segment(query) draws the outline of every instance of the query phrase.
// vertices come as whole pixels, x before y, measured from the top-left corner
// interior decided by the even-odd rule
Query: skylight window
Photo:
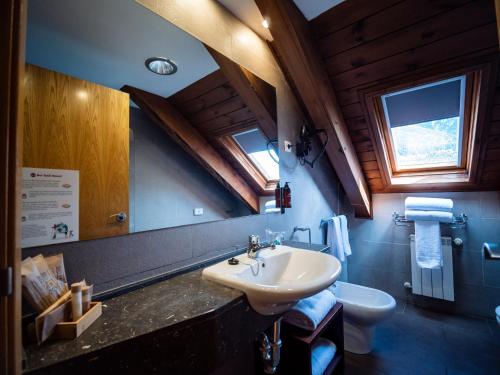
[[[279,158],[274,148],[270,144],[268,148],[268,140],[259,129],[252,129],[250,130],[235,134],[232,137],[246,154],[252,162],[265,177],[268,181],[275,180],[279,180]]]
[[[463,163],[463,137],[466,76],[457,77],[387,94],[381,96],[384,114],[392,150],[392,160],[395,171],[460,167]]]

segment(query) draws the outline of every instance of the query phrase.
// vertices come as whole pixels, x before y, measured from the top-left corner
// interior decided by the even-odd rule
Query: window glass
[[[243,132],[233,135],[233,138],[247,155],[253,163],[261,172],[265,176],[267,180],[279,180],[279,158],[277,152],[271,144],[268,145],[268,140],[259,129],[254,129]]]
[[[451,167],[460,166],[461,160],[465,82],[465,75],[450,79],[388,94],[381,97],[386,121],[392,141],[394,158],[397,169],[420,169],[438,167]]]

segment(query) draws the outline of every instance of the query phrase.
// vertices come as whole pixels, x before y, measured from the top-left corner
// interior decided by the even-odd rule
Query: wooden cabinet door
[[[27,65],[25,79],[23,167],[80,170],[80,222],[79,226],[80,240],[92,239],[120,235],[128,233],[128,221],[120,224],[110,216],[122,211],[128,215],[129,195],[129,94],[32,65]]]

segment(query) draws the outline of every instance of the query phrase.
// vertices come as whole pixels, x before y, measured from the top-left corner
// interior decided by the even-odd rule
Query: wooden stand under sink
[[[325,375],[337,373],[344,367],[344,345],[343,322],[343,305],[340,303],[336,303],[317,328],[313,331],[307,331],[296,327],[285,322],[282,323],[282,344],[281,359],[279,369],[279,374],[312,374],[311,361],[311,352],[313,344],[318,337],[323,337],[333,342],[337,347],[336,354],[324,373]]]

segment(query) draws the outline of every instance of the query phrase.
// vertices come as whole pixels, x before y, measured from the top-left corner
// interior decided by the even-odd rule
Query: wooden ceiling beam
[[[276,88],[251,72],[205,44],[205,46],[219,66],[221,70],[233,88],[256,117],[264,134],[270,139],[277,139],[277,121]]]
[[[129,93],[131,99],[154,121],[162,127],[173,140],[177,142],[180,146],[200,163],[213,176],[230,191],[236,196],[244,201],[253,213],[259,213],[259,198],[253,190],[238,173],[221,156],[178,110],[164,98],[148,92],[129,86],[125,86],[120,90]]]
[[[327,130],[329,137],[326,152],[358,217],[371,217],[371,199],[370,192],[361,168],[339,105],[337,99],[312,35],[307,21],[292,0],[255,0],[261,13],[270,23],[270,31],[273,37],[272,47],[277,53],[281,65],[299,96],[315,128],[323,128]]]

